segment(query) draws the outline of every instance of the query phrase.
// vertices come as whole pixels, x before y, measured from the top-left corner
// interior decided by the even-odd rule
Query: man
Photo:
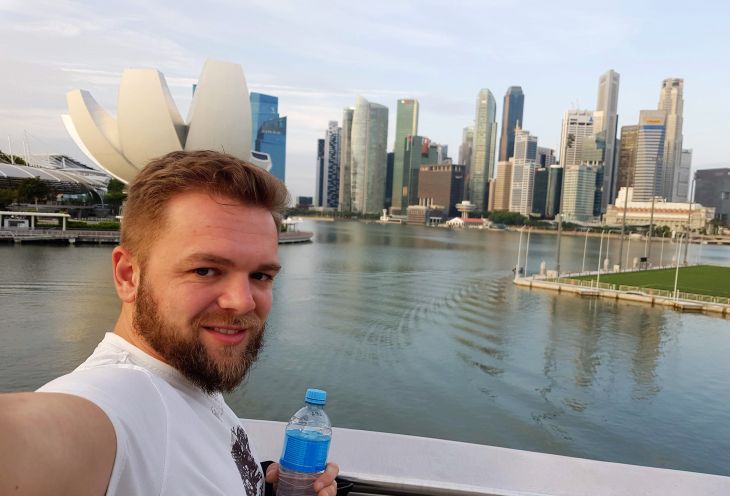
[[[272,305],[272,283],[280,268],[277,255],[278,226],[289,197],[284,186],[269,173],[222,153],[204,152],[174,152],[151,162],[130,185],[122,226],[121,243],[112,252],[113,277],[122,308],[112,333],[108,333],[91,356],[76,370],[41,387],[39,392],[0,396],[0,494],[221,494],[263,495],[264,477],[245,432],[220,393],[232,391],[241,381],[261,348],[265,322]],[[331,463],[313,485],[319,496],[335,496],[337,466]],[[271,465],[264,479],[272,483],[278,478],[278,466]]]

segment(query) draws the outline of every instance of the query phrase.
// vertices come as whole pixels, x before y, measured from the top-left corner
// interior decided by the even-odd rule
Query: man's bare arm
[[[18,393],[0,395],[0,494],[57,494],[102,495],[106,492],[114,462],[116,450],[116,438],[112,424],[104,412],[92,402],[76,396],[57,393]]]

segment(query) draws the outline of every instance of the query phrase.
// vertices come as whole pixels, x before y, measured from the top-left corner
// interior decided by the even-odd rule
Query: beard
[[[236,315],[226,312],[213,312],[201,313],[192,320],[191,333],[167,321],[158,310],[158,305],[144,279],[140,277],[140,285],[138,290],[133,319],[133,328],[166,362],[184,375],[188,380],[208,394],[219,392],[230,392],[240,384],[262,348],[265,323],[254,315]],[[202,322],[244,327],[250,335],[248,342],[243,350],[237,351],[234,346],[223,346],[219,351],[218,356],[212,356],[200,339],[203,331]]]

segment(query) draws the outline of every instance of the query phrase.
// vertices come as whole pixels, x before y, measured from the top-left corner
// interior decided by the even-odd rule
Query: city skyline
[[[25,140],[33,153],[63,153],[87,161],[65,132],[59,116],[66,111],[64,94],[73,88],[88,89],[111,113],[116,113],[116,93],[124,67],[155,67],[164,73],[181,114],[186,116],[201,64],[208,57],[242,64],[250,90],[279,97],[279,114],[287,116],[287,182],[294,195],[314,195],[316,139],[322,137],[330,120],[341,120],[342,108],[351,105],[358,95],[387,106],[394,117],[398,99],[419,99],[419,133],[449,147],[455,160],[463,129],[474,124],[474,96],[480,88],[490,88],[499,98],[511,86],[521,86],[525,94],[524,127],[539,136],[541,146],[559,149],[561,116],[571,108],[596,108],[596,84],[600,75],[611,69],[622,75],[618,106],[619,126],[637,124],[640,110],[655,108],[663,79],[684,78],[683,148],[693,149],[693,170],[727,165],[719,137],[730,131],[722,110],[730,107],[730,96],[715,87],[730,75],[722,50],[728,40],[722,22],[730,13],[729,6],[712,3],[713,9],[670,8],[666,2],[599,7],[573,3],[546,6],[536,2],[528,6],[467,3],[457,8],[442,2],[427,3],[416,9],[406,4],[348,5],[334,13],[316,3],[304,9],[289,3],[239,5],[223,2],[202,11],[193,5],[167,3],[116,5],[87,2],[4,2],[0,9],[7,26],[0,39],[8,48],[0,56],[8,77],[0,85],[0,149],[7,151],[9,135],[15,152],[21,152]],[[475,29],[479,18],[512,18],[517,11],[524,12],[519,29],[531,36],[515,36],[513,25],[491,25],[489,30]],[[387,150],[393,150],[395,119],[390,119]],[[438,68],[417,62],[414,52],[437,62]],[[577,38],[600,39],[602,43],[574,43]],[[409,14],[408,24],[392,21]],[[497,116],[502,115],[502,101],[497,99]],[[246,23],[232,22],[234,18],[248,19]]]

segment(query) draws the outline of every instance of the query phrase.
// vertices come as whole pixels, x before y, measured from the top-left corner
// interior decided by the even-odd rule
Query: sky
[[[393,145],[396,103],[399,98],[417,98],[420,104],[419,133],[447,146],[456,161],[463,128],[473,124],[477,92],[488,87],[497,99],[497,119],[501,127],[502,100],[509,85],[520,85],[525,93],[524,127],[539,138],[539,146],[559,147],[562,113],[573,108],[595,109],[599,75],[612,68],[620,74],[619,126],[636,124],[641,109],[656,109],[662,80],[671,77],[684,78],[684,147],[693,149],[693,169],[730,166],[725,140],[730,136],[730,53],[730,2],[621,1],[585,2],[488,0],[470,1],[387,1],[347,2],[255,0],[139,1],[0,0],[0,150],[21,153],[25,141],[33,154],[64,153],[89,163],[64,130],[60,115],[66,112],[65,92],[77,88],[89,90],[102,106],[115,115],[118,84],[124,67],[150,67],[160,69],[183,116],[187,115],[195,83],[207,58],[242,64],[249,90],[279,96],[279,113],[288,117],[286,180],[293,196],[314,195],[317,139],[323,137],[329,120],[341,121],[342,109],[353,105],[358,95],[389,107],[389,150]]]

